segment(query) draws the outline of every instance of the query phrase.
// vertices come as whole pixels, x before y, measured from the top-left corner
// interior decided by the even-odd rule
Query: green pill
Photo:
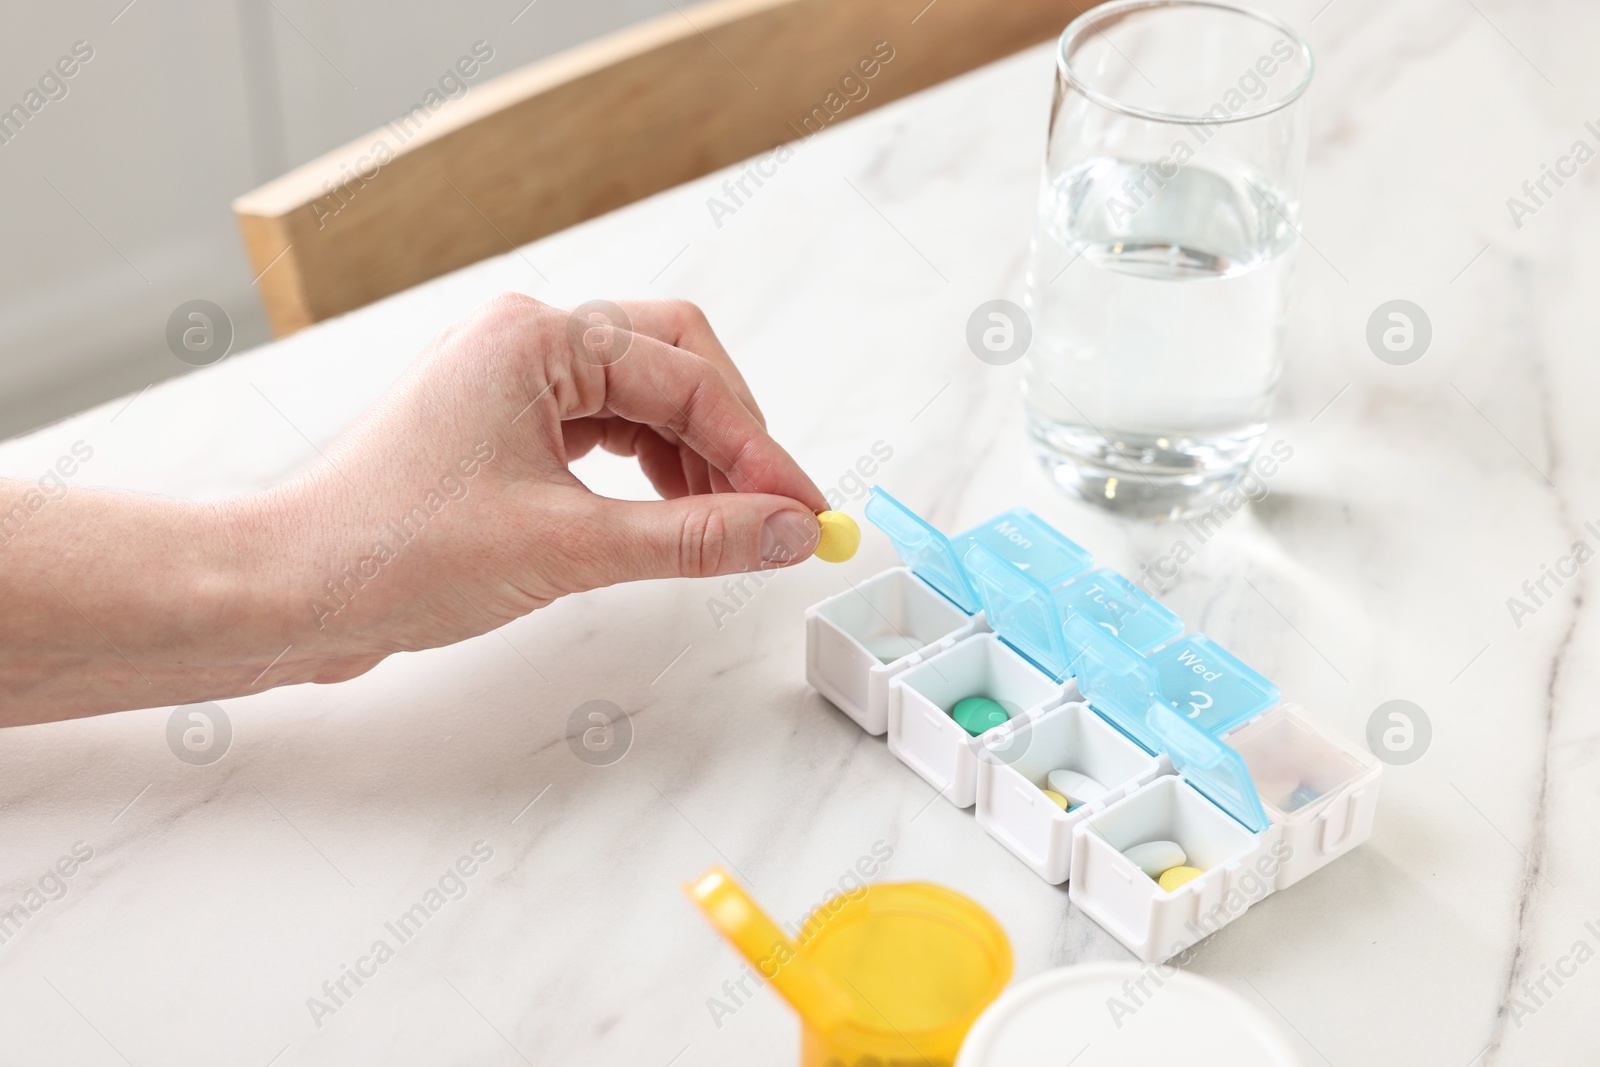
[[[970,735],[975,737],[996,726],[1008,722],[1009,716],[1002,706],[994,700],[979,696],[972,696],[957,702],[951,711],[952,719]]]

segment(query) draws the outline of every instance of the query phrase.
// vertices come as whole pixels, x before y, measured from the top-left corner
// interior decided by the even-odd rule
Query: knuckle
[[[683,330],[697,330],[709,328],[709,321],[704,311],[696,304],[691,301],[680,299],[672,299],[668,303],[669,310]]]
[[[492,297],[481,306],[480,312],[485,319],[492,322],[512,325],[521,324],[538,319],[547,308],[543,303],[527,295],[506,290]]]
[[[553,309],[539,301],[524,294],[509,291],[499,293],[485,301],[451,329],[460,339],[473,341],[480,347],[509,358],[523,346],[521,339],[531,336],[543,343]]]
[[[721,513],[713,507],[686,514],[683,522],[680,539],[680,565],[682,573],[689,576],[708,576],[720,573],[729,551],[729,531]]]
[[[678,425],[671,428],[680,437],[687,438],[694,433],[696,419],[703,418],[707,395],[712,394],[712,384],[717,378],[717,372],[703,358],[695,357],[690,380],[690,388],[683,399],[683,405],[672,417]]]
[[[679,357],[680,364],[677,372],[680,378],[682,402],[675,404],[667,422],[667,428],[680,437],[688,437],[694,430],[697,418],[704,418],[708,398],[715,397],[716,385],[722,381],[716,369],[707,359],[691,354]]]

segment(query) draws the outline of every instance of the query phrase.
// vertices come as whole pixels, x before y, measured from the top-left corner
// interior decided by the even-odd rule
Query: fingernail
[[[815,517],[809,513],[795,510],[784,510],[769,516],[762,528],[759,547],[762,561],[769,564],[785,564],[807,556],[815,549],[820,537],[820,527]]]

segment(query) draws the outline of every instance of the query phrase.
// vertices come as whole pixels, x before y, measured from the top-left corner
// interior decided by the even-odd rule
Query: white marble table
[[[721,174],[0,447],[0,471],[33,478],[79,439],[95,450],[76,482],[203,498],[269,485],[293,473],[396,376],[429,333],[506,287],[565,304],[593,296],[683,295],[704,304],[786,442],[824,487],[846,487],[859,456],[892,449],[876,478],[948,530],[1014,504],[1030,506],[1132,575],[1188,540],[1195,551],[1164,600],[1267,674],[1329,726],[1359,741],[1377,704],[1405,697],[1427,710],[1435,735],[1422,760],[1388,769],[1371,842],[1226,928],[1190,964],[1283,1019],[1313,1064],[1571,1063],[1596,1047],[1600,964],[1568,956],[1578,940],[1600,950],[1600,692],[1592,570],[1583,568],[1518,627],[1506,600],[1600,527],[1595,292],[1600,219],[1591,164],[1516,227],[1504,202],[1600,115],[1592,44],[1600,13],[1573,0],[1517,9],[1505,2],[1321,0],[1277,9],[1309,34],[1321,62],[1289,368],[1270,436],[1294,448],[1267,496],[1204,543],[1183,526],[1124,525],[1059,498],[1025,451],[1014,368],[980,364],[962,339],[967,315],[982,300],[1018,297],[1049,94],[1051,54],[1041,48],[832,130],[808,144],[720,228],[705,205]],[[879,877],[932,879],[974,895],[1004,921],[1022,977],[1071,961],[1127,958],[1122,948],[887,753],[804,684],[802,609],[890,564],[888,544],[871,533],[856,561],[783,572],[717,625],[721,581],[652,583],[576,596],[477,641],[390,661],[358,680],[224,701],[234,740],[220,762],[191,767],[168,750],[165,708],[0,733],[0,910],[17,903],[76,842],[93,856],[0,947],[0,1062],[25,1064],[736,1064],[792,1062],[797,1024],[769,990],[714,1014],[742,967],[678,889],[714,862],[737,868],[778,915],[797,919],[876,846],[893,852]],[[315,1020],[307,1002],[356,961],[478,841],[493,856],[333,1013]],[[1418,302],[1433,320],[1432,350],[1411,367],[1379,363],[1363,341],[1371,310],[1397,296]],[[581,763],[565,741],[570,713],[591,698],[614,701],[631,713],[632,749],[610,767]],[[597,488],[641,492],[619,461],[584,466]]]

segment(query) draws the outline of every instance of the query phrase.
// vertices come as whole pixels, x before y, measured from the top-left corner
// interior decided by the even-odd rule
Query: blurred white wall
[[[673,9],[670,0],[149,0],[75,0],[51,3],[8,3],[0,48],[0,320],[0,437],[9,436],[190,368],[167,350],[167,317],[181,302],[202,297],[223,307],[234,321],[236,351],[269,337],[229,207],[233,197],[402,113],[480,40],[495,52],[483,75],[490,78],[605,32]]]

